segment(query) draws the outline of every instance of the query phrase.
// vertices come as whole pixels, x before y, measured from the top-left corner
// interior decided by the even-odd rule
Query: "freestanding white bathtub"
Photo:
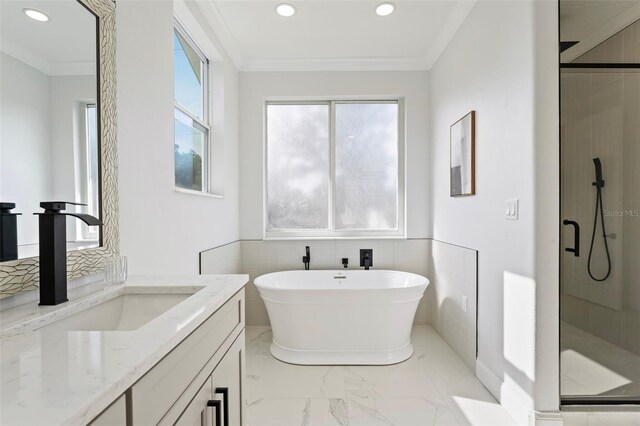
[[[273,356],[282,361],[294,364],[313,365],[382,365],[398,363],[411,357],[413,350],[410,338],[413,321],[418,304],[429,282],[425,277],[407,272],[379,270],[319,270],[315,271],[288,271],[266,274],[255,279],[255,283],[266,306],[272,327],[273,339],[270,349]]]

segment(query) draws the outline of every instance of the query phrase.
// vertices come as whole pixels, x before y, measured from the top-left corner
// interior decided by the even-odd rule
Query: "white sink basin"
[[[86,309],[62,318],[38,329],[42,331],[128,331],[135,330],[143,326],[192,295],[192,293],[126,293],[92,306]]]

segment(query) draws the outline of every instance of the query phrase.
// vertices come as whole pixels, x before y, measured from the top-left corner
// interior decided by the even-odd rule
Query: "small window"
[[[209,101],[209,62],[182,28],[177,23],[174,29],[174,88],[175,106],[174,153],[175,175],[175,184],[177,188],[202,192],[209,192],[209,178],[210,126]]]
[[[401,139],[400,101],[332,101],[324,102],[285,103],[281,102],[267,103],[267,134],[265,236],[274,238],[299,237],[404,236],[403,154]]]

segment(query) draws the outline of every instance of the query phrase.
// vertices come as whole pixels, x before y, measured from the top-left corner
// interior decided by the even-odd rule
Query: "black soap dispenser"
[[[18,259],[17,225],[17,216],[22,214],[20,213],[13,213],[10,211],[16,207],[15,203],[7,202],[0,202],[0,261],[9,261]]]
[[[66,216],[77,217],[90,226],[97,226],[102,225],[100,220],[90,215],[83,213],[62,213],[67,204],[74,205],[86,205],[78,203],[56,201],[40,202],[40,207],[45,209],[44,213],[33,213],[39,216],[39,239],[40,305],[56,305],[67,301],[67,266],[66,257],[67,253],[66,246]]]

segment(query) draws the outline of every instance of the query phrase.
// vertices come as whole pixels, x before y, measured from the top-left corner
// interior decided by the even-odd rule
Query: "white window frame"
[[[100,153],[98,152],[98,160],[97,164],[92,164],[91,158],[90,139],[91,138],[89,126],[89,113],[90,109],[95,110],[96,118],[96,138],[98,138],[97,149],[99,152],[100,148],[99,135],[98,112],[96,103],[87,103],[84,108],[85,130],[86,167],[86,179],[87,183],[86,192],[86,200],[88,213],[99,217],[100,198],[100,173],[99,169],[100,163]],[[100,238],[99,227],[91,226],[81,227],[81,239],[85,241],[98,241]],[[94,167],[98,168],[97,172],[98,180],[91,186],[89,177]],[[93,205],[93,197],[90,195],[97,193],[98,202],[97,205]]]
[[[210,66],[210,61],[177,18],[174,18],[174,24],[173,29],[178,32],[195,52],[203,62],[205,68],[203,73],[202,90],[203,113],[202,119],[193,114],[176,100],[174,94],[174,111],[177,110],[191,119],[200,127],[205,130],[205,140],[203,152],[203,170],[202,175],[203,187],[201,191],[183,188],[181,188],[175,185],[175,153],[174,156],[174,186],[176,191],[189,193],[211,195],[211,150],[212,139],[211,136],[213,130],[211,125],[212,119],[211,109],[212,97],[210,90],[211,71]],[[174,130],[174,146],[175,144],[175,128]],[[175,85],[175,75],[174,80]]]
[[[264,105],[263,162],[263,239],[268,240],[299,239],[346,239],[389,238],[402,239],[406,238],[406,227],[405,184],[406,180],[405,167],[406,160],[405,153],[406,142],[405,137],[405,118],[404,99],[399,97],[389,98],[355,99],[348,98],[344,99],[282,100],[266,100]],[[397,181],[398,185],[397,198],[397,229],[335,229],[335,196],[336,192],[335,169],[335,108],[337,104],[355,104],[357,103],[371,103],[375,104],[392,103],[398,105],[398,130]],[[329,105],[329,160],[330,164],[328,172],[329,190],[328,205],[328,222],[329,228],[325,230],[301,229],[268,229],[268,109],[268,105]]]
[[[100,201],[100,143],[98,111],[95,100],[91,101],[78,101],[74,103],[73,111],[74,115],[74,157],[75,201],[87,204],[85,207],[81,207],[78,211],[99,217]],[[83,221],[75,221],[75,232],[72,232],[72,241],[83,243],[97,243],[100,239],[100,227],[87,226]],[[89,126],[89,109],[94,109],[96,115],[97,163],[91,163],[91,146],[90,142],[91,136]],[[94,167],[97,174],[97,181],[91,184],[90,176]],[[97,195],[98,199],[97,205],[93,205],[93,199],[90,195]]]

